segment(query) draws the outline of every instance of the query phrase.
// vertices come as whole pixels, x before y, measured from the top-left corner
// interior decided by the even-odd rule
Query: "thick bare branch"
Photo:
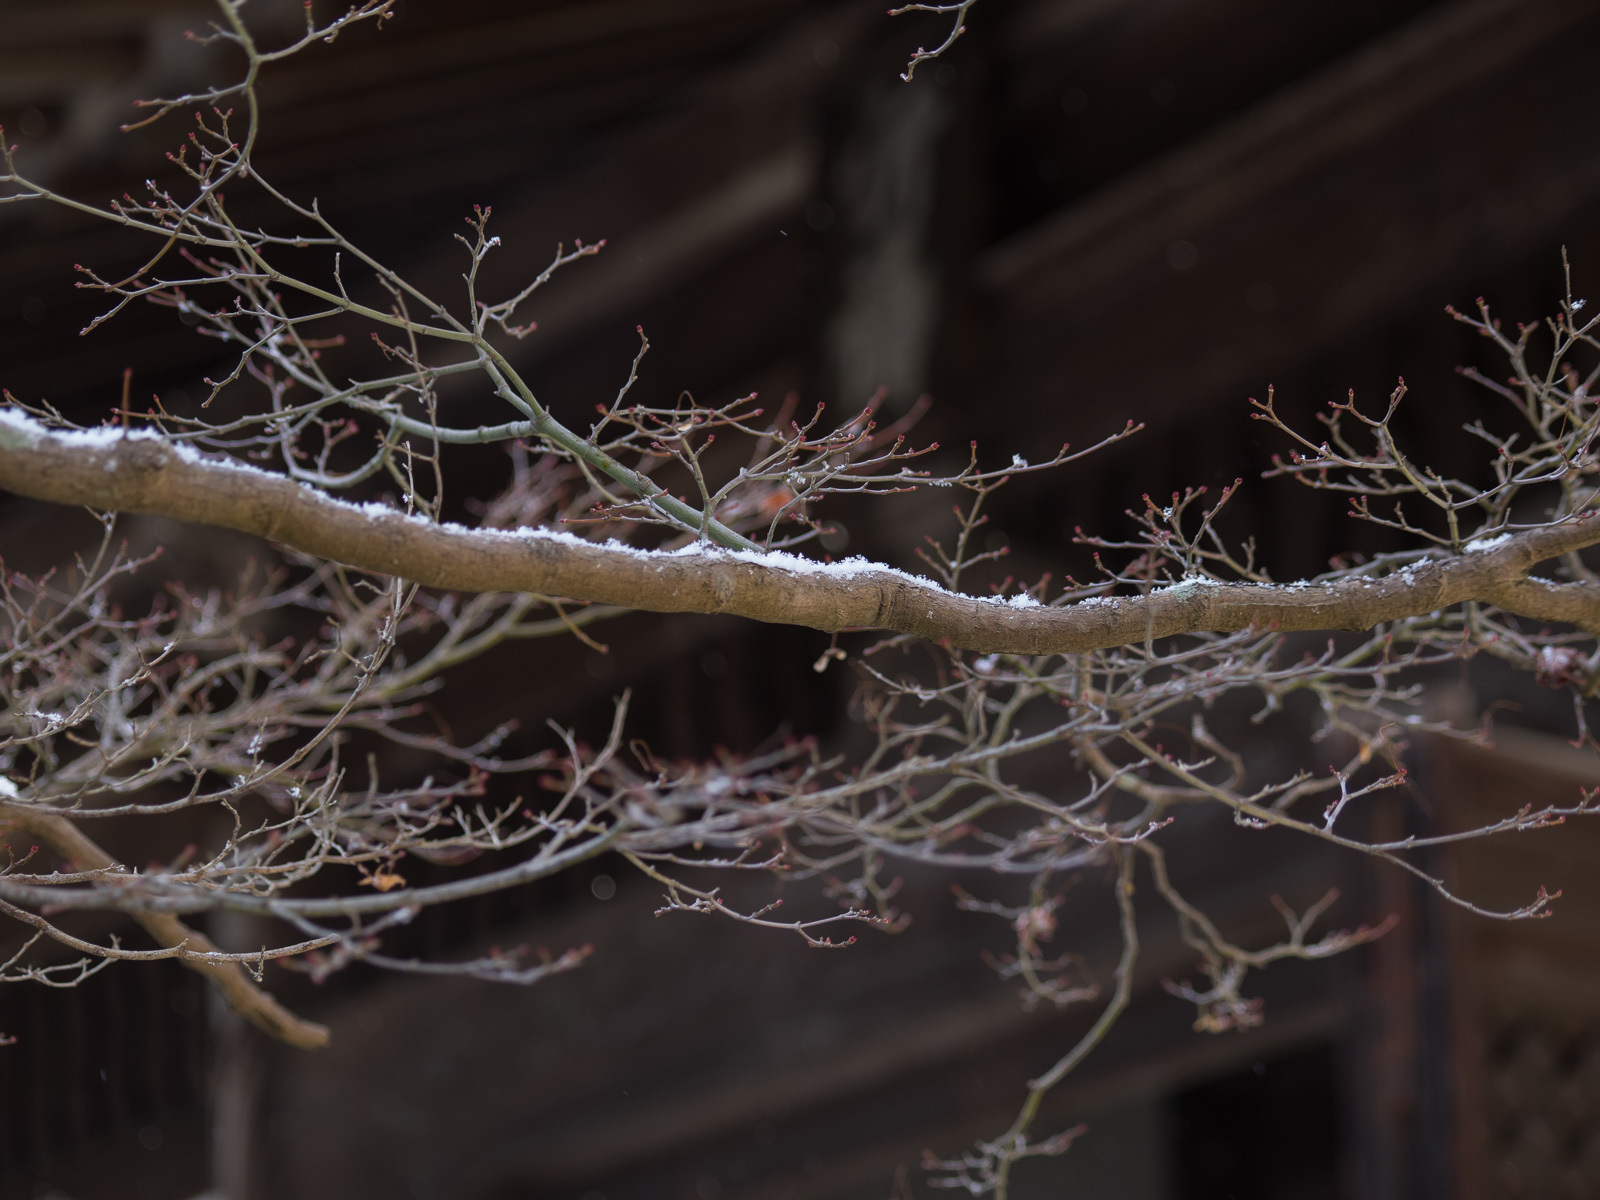
[[[1600,633],[1600,587],[1587,583],[1554,583],[1528,577],[1538,563],[1600,542],[1600,523],[1591,511],[1514,534],[1458,555],[1440,554],[1382,576],[1349,573],[1329,581],[1280,585],[1189,579],[1136,596],[1101,597],[1061,607],[959,595],[912,575],[861,561],[827,565],[791,556],[716,550],[651,554],[540,530],[496,532],[433,524],[398,512],[341,502],[286,478],[185,452],[154,436],[54,431],[12,410],[0,422],[0,487],[34,498],[124,512],[147,513],[259,535],[309,554],[428,585],[461,591],[541,593],[659,612],[723,613],[829,631],[856,628],[885,629],[986,653],[1081,653],[1196,632],[1360,630],[1478,599],[1537,620],[1566,622]]]

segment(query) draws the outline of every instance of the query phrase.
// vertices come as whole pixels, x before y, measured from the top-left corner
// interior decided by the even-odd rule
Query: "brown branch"
[[[1036,654],[1081,653],[1187,633],[1269,629],[1288,631],[1359,630],[1477,599],[1539,621],[1566,622],[1600,635],[1600,587],[1584,583],[1558,584],[1527,578],[1537,563],[1600,542],[1600,523],[1592,512],[1517,533],[1484,550],[1422,561],[1383,577],[1348,577],[1322,584],[1269,585],[1191,580],[1138,597],[1104,598],[1063,607],[1021,606],[953,593],[904,573],[865,563],[856,571],[824,571],[799,559],[712,550],[688,554],[649,554],[547,534],[469,530],[345,503],[287,478],[199,456],[153,437],[65,433],[48,429],[13,411],[0,412],[0,488],[43,500],[132,513],[148,513],[260,535],[314,556],[436,587],[475,592],[528,592],[660,612],[722,613],[831,631],[867,627],[911,634],[973,651]]]
[[[323,1048],[330,1042],[328,1027],[296,1016],[254,983],[238,963],[179,956],[185,966],[209,979],[235,1012],[272,1037],[303,1049]],[[0,819],[42,842],[67,859],[79,870],[99,870],[116,866],[115,860],[67,819],[0,804]],[[171,914],[132,911],[131,915],[162,947],[181,947],[199,954],[220,953],[214,943]]]

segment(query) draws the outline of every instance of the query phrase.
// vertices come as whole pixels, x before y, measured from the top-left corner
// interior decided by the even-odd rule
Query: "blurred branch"
[[[264,963],[268,955],[225,955],[204,935],[190,928],[174,915],[136,911],[132,916],[159,945],[181,952],[175,955],[183,965],[210,980],[236,1013],[270,1036],[304,1050],[326,1047],[331,1034],[326,1026],[298,1017],[252,981],[240,961]],[[116,868],[116,862],[74,824],[63,818],[0,803],[0,821],[44,842],[79,870],[92,871]],[[303,953],[316,947],[308,944],[294,948],[293,953]],[[73,938],[74,948],[86,948]]]

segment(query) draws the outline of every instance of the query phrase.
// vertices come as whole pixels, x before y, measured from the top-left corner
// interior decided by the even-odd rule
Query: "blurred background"
[[[1143,420],[1143,434],[1068,470],[1017,482],[995,497],[991,536],[1019,578],[1088,569],[1073,529],[1125,536],[1142,494],[1247,478],[1228,528],[1254,534],[1279,578],[1319,571],[1333,553],[1384,544],[1320,497],[1256,477],[1283,448],[1246,412],[1271,384],[1285,412],[1305,415],[1352,389],[1374,404],[1405,376],[1404,434],[1441,468],[1477,461],[1461,424],[1491,410],[1452,368],[1495,363],[1443,310],[1485,296],[1510,323],[1548,316],[1563,293],[1562,246],[1579,296],[1600,270],[1600,126],[1592,105],[1600,10],[1595,0],[1352,0],[1319,6],[1255,0],[981,0],[954,49],[901,82],[909,51],[945,37],[942,17],[886,17],[872,0],[400,0],[392,22],[310,50],[264,77],[261,170],[427,291],[454,294],[463,262],[452,235],[473,204],[493,204],[503,283],[528,278],[563,241],[608,239],[603,254],[563,270],[532,304],[540,331],[516,348],[517,364],[557,414],[577,422],[624,380],[641,324],[651,339],[637,398],[722,403],[752,391],[851,413],[882,387],[890,417],[932,395],[916,438],[1036,460]],[[1009,1124],[1027,1079],[1056,1059],[1094,1014],[1026,1012],[982,957],[1006,949],[1003,924],[955,909],[946,880],[907,876],[908,930],[824,954],[778,934],[653,912],[656,889],[603,861],[587,874],[430,912],[406,933],[408,952],[443,955],[497,943],[599,947],[585,968],[528,991],[349,970],[318,987],[278,970],[266,979],[293,1007],[334,1027],[330,1051],[294,1052],[237,1027],[179,967],[112,968],[73,992],[18,985],[1,991],[0,1190],[7,1197],[596,1200],[921,1197],[922,1150],[950,1153]],[[1401,916],[1388,938],[1333,962],[1276,966],[1258,980],[1264,1027],[1210,1037],[1159,983],[1195,969],[1171,922],[1151,912],[1134,1006],[1105,1045],[1049,1102],[1048,1122],[1090,1128],[1068,1155],[1020,1170],[1014,1200],[1062,1196],[1143,1200],[1600,1196],[1600,840],[1592,828],[1546,831],[1427,860],[1489,902],[1524,903],[1537,882],[1568,890],[1552,920],[1508,927],[1444,912],[1415,881],[1280,836],[1194,828],[1174,874],[1235,939],[1260,944],[1281,930],[1269,895],[1302,905],[1338,885],[1337,925]],[[536,642],[462,669],[439,703],[462,736],[516,714],[534,746],[548,717],[592,727],[624,685],[635,689],[634,732],[667,756],[749,748],[781,728],[847,741],[849,672],[814,673],[821,635],[714,619],[640,616],[605,627],[611,653]],[[142,187],[183,132],[179,119],[124,136],[133,100],[197,87],[231,66],[185,38],[210,12],[199,0],[13,0],[0,5],[0,119],[29,176],[94,203]],[[117,407],[129,367],[135,403],[197,401],[216,350],[166,310],[134,309],[81,338],[94,309],[71,268],[133,269],[149,247],[58,208],[0,208],[0,385],[89,422]],[[1499,705],[1496,746],[1418,745],[1411,793],[1372,808],[1374,831],[1437,831],[1600,784],[1600,761],[1565,744],[1570,701],[1477,669],[1440,700],[1469,717]],[[948,492],[840,510],[839,550],[913,567],[920,537],[949,530]],[[136,546],[165,545],[164,569],[197,583],[229,581],[260,544],[143,518],[122,526]],[[7,497],[0,505],[0,548],[10,569],[39,570],[94,533],[88,519]],[[1107,980],[1115,932],[1100,884],[1068,895],[1058,942]],[[252,21],[292,37],[301,5],[253,0]],[[1249,754],[1290,765],[1309,753],[1244,729]],[[492,396],[451,394],[460,421],[500,418]]]

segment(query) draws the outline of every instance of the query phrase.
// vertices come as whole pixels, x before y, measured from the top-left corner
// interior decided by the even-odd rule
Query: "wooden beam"
[[[1531,10],[1519,0],[1458,0],[1282,93],[1207,136],[1110,185],[1088,199],[991,249],[980,262],[979,279],[987,291],[1004,292],[1010,304],[1065,303],[1091,308],[1109,305],[1138,280],[1128,267],[1168,248],[1160,235],[1188,233],[1231,219],[1297,180],[1413,121],[1422,110],[1452,97],[1521,59],[1597,9],[1592,0],[1560,0]]]
[[[1528,249],[1600,195],[1600,130],[1565,116],[1581,98],[1561,78],[1564,69],[1582,74],[1600,5],[1591,0],[1559,0],[1532,7],[1509,0],[1458,0],[1435,11],[989,251],[977,264],[976,277],[991,306],[996,338],[975,386],[985,397],[1016,396],[1046,413],[1041,442],[1074,425],[1081,437],[1087,407],[1147,419],[1183,413],[1233,387],[1262,387],[1279,371],[1470,271]],[[1559,129],[1550,139],[1531,131]]]
[[[582,972],[529,994],[456,981],[397,982],[324,1013],[336,1030],[332,1054],[285,1059],[280,1093],[296,1152],[296,1195],[331,1195],[372,1171],[393,1172],[396,1181],[440,1169],[460,1194],[528,1195],[655,1167],[727,1139],[743,1139],[758,1120],[821,1122],[837,1132],[903,1106],[905,1088],[968,1086],[971,1066],[995,1083],[975,1117],[986,1124],[1019,1101],[1023,1076],[1045,1064],[1081,1031],[1085,1010],[1029,1014],[978,958],[1005,938],[1005,926],[939,910],[950,903],[941,883],[911,871],[906,900],[920,920],[898,938],[871,936],[849,951],[824,954],[763,932],[690,918],[648,917],[656,899],[650,885],[628,886],[605,907],[584,902],[500,936],[555,948],[596,939],[602,948]],[[1091,1104],[1095,1080],[1119,1079],[1117,1096],[1129,1098],[1259,1052],[1244,1038],[1215,1043],[1187,1031],[1193,1014],[1160,992],[1159,979],[1192,973],[1194,952],[1179,940],[1171,916],[1151,908],[1138,980],[1155,1024],[1192,1054],[1161,1066],[1147,1061],[1150,1036],[1133,1028],[1070,1089],[1065,1102],[1078,1109]],[[1239,870],[1255,841],[1223,820],[1201,829],[1191,857],[1206,864],[1182,884],[1237,937],[1254,943],[1281,935],[1281,920],[1263,898],[1275,890],[1294,896],[1331,865],[1323,847],[1285,845],[1264,875]],[[1099,918],[1103,892],[1071,892],[1061,923],[1098,973],[1115,954],[1115,933]],[[1326,1010],[1309,1016],[1294,1006],[1308,995],[1285,977],[1294,998],[1272,1012],[1289,1025],[1261,1039],[1273,1045],[1331,1027]],[[735,880],[726,894],[731,905],[771,896],[770,882]],[[486,1060],[478,1048],[514,1036],[503,1059]],[[432,1130],[426,1145],[399,1136],[413,1122]],[[414,1062],[389,1059],[395,1044],[420,1047]],[[786,890],[787,908],[814,903],[802,890]],[[951,1126],[941,1132],[953,1141],[987,1130]],[[323,1120],[334,1110],[353,1114],[349,1127]]]

